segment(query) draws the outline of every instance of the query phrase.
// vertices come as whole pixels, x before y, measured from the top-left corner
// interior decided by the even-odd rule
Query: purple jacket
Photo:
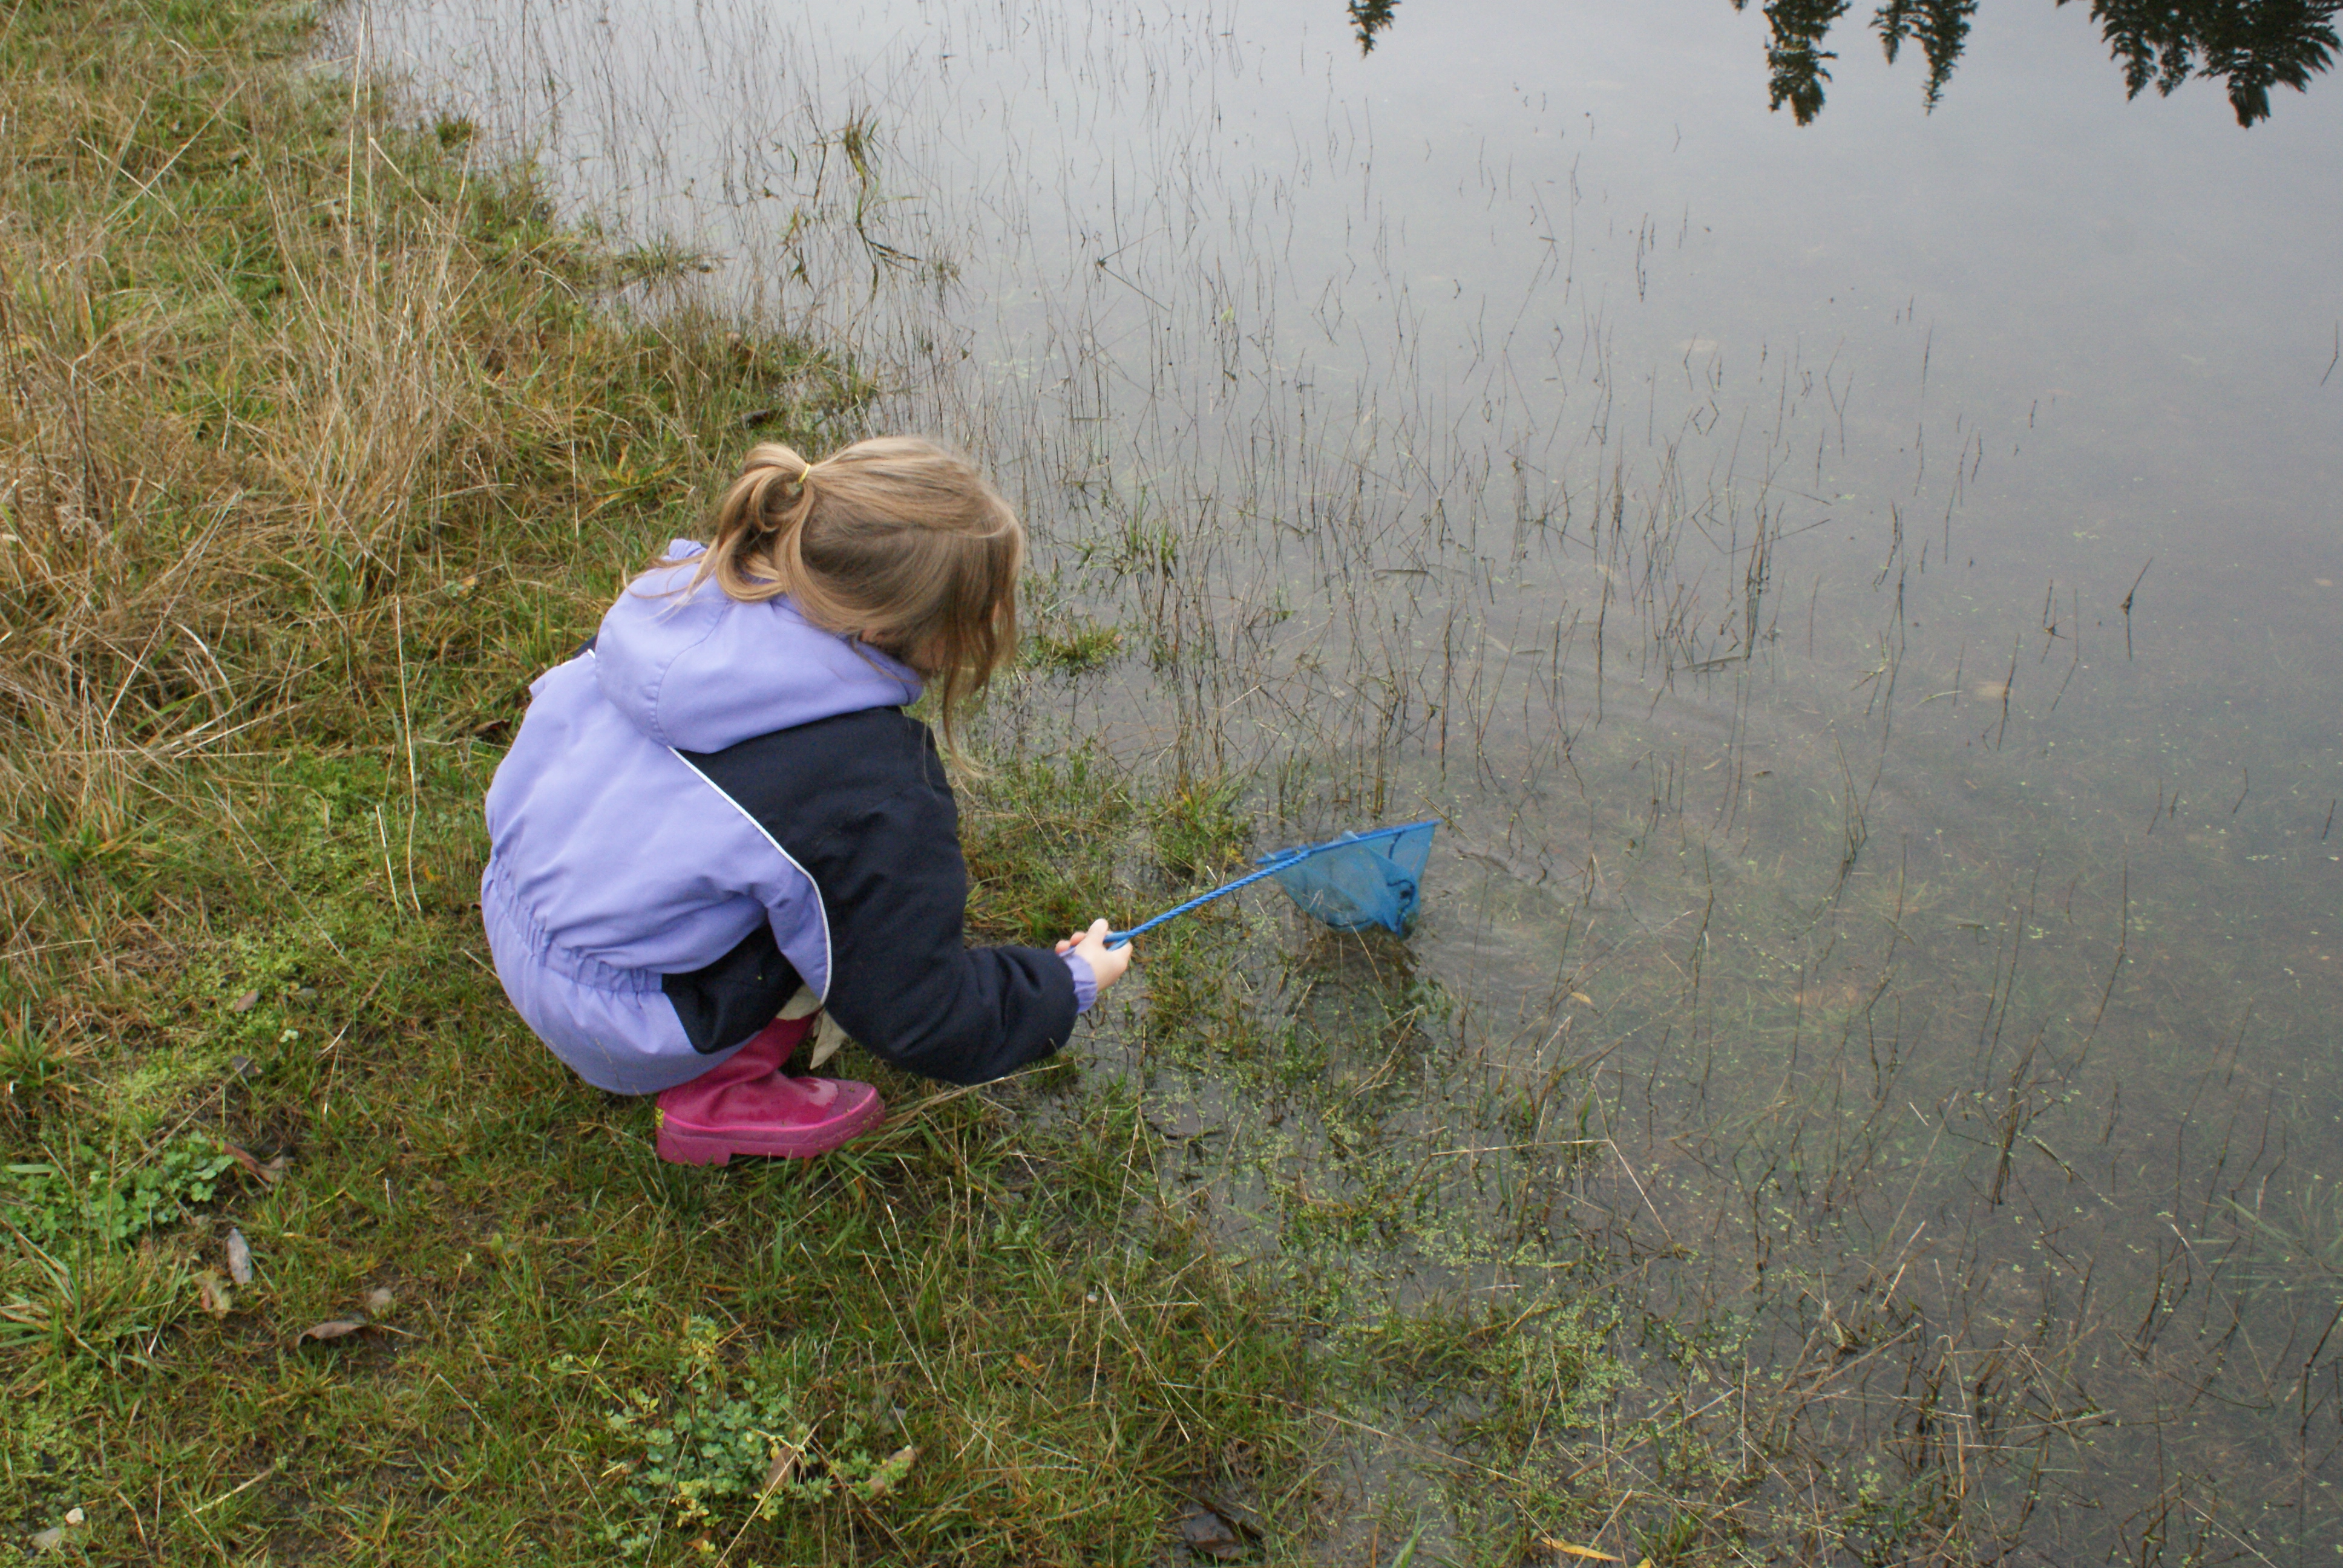
[[[711,583],[683,598],[689,567],[647,572],[617,599],[589,648],[534,682],[527,717],[487,796],[491,852],[481,887],[484,918],[501,982],[528,1024],[587,1081],[620,1093],[650,1093],[699,1076],[769,1022],[802,981],[856,1040],[901,1067],[956,1082],[985,1081],[1059,1049],[1090,993],[1088,966],[1035,948],[967,949],[960,932],[967,890],[954,805],[927,729],[900,712],[921,690],[916,673],[876,650],[810,626],[786,599],[740,604]],[[679,539],[666,558],[687,563],[703,547]]]

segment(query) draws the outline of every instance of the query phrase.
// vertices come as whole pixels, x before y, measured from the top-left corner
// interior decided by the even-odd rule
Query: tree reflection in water
[[[2129,97],[2152,85],[2167,95],[2193,76],[2220,79],[2242,126],[2268,117],[2273,85],[2306,90],[2312,77],[2327,70],[2339,47],[2335,22],[2343,0],[2092,0],[2091,12],[2125,76]],[[1822,108],[1835,52],[1824,46],[1834,25],[1851,9],[1851,0],[1767,0],[1761,7],[1772,31],[1767,51],[1771,107],[1790,106],[1798,124],[1809,124]],[[1916,44],[1926,63],[1926,104],[1933,109],[1965,47],[1978,0],[1887,0],[1872,15],[1871,25],[1892,64],[1908,44]],[[1372,51],[1379,35],[1393,25],[1398,0],[1348,0],[1347,13],[1363,54]],[[1745,9],[1749,0],[1731,0],[1736,10]]]
[[[1398,0],[1348,0],[1347,12],[1363,55],[1371,53],[1380,34],[1391,26]]]

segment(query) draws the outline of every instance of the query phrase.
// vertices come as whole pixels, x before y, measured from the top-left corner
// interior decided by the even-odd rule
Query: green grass
[[[311,70],[298,9],[119,3],[22,5],[0,24],[0,326],[8,395],[0,400],[0,912],[9,934],[0,974],[0,1560],[55,1529],[65,1562],[1156,1562],[1186,1488],[1211,1486],[1296,1533],[1307,1519],[1312,1362],[1292,1298],[1219,1256],[1198,1221],[1164,1201],[1134,1094],[1066,1064],[979,1093],[940,1092],[862,1061],[896,1111],[881,1133],[825,1161],[692,1171],[655,1161],[649,1107],[585,1088],[518,1024],[485,964],[474,897],[484,847],[478,805],[537,672],[577,645],[624,574],[699,518],[752,428],[816,450],[853,433],[871,381],[830,348],[700,307],[630,316],[616,293],[677,270],[666,249],[616,254],[556,219],[525,168],[483,166],[462,122],[403,132],[371,91]],[[979,924],[1029,940],[1061,933],[1151,859],[1151,809],[1080,757],[1002,767],[967,802]],[[1041,660],[1076,671],[1112,657],[1114,635],[1079,628]],[[1213,829],[1175,816],[1180,861]],[[230,1232],[250,1247],[250,1282],[231,1280]]]
[[[1073,675],[1089,673],[1111,665],[1123,652],[1123,634],[1120,627],[1105,626],[1075,618],[1061,625],[1045,626],[1029,637],[1023,658],[1030,665]]]

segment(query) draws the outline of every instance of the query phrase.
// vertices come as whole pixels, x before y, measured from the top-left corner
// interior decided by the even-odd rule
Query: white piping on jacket
[[[759,834],[781,859],[808,882],[821,918],[824,950],[824,983],[819,997],[824,1006],[835,968],[835,950],[827,915],[826,900],[817,880],[777,841],[764,825],[699,769],[691,765],[674,747],[667,748],[672,756],[705,786],[716,793]]]

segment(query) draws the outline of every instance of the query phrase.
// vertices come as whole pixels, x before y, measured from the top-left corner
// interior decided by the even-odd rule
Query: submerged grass
[[[0,1108],[0,1554],[51,1545],[91,1562],[305,1561],[1153,1562],[1190,1490],[1298,1507],[1310,1372],[1292,1307],[1216,1255],[1197,1221],[1162,1203],[1133,1095],[1061,1066],[976,1094],[880,1077],[898,1114],[882,1133],[826,1161],[697,1172],[655,1161],[647,1105],[603,1097],[565,1074],[509,1013],[482,958],[472,895],[484,848],[477,805],[536,673],[580,641],[625,572],[683,531],[753,428],[820,447],[851,431],[871,385],[837,353],[707,309],[630,315],[622,299],[679,264],[659,252],[617,253],[555,220],[527,168],[481,163],[467,123],[403,131],[367,85],[318,65],[298,6],[23,5],[0,24],[0,726],[5,1106]],[[969,810],[979,921],[995,932],[1045,937],[1091,913],[1160,821],[1177,828],[1161,859],[1202,865],[1221,828],[1209,810],[1143,808],[1074,759],[1003,767]],[[1070,668],[1110,657],[1112,638],[1081,629],[1042,656]]]

